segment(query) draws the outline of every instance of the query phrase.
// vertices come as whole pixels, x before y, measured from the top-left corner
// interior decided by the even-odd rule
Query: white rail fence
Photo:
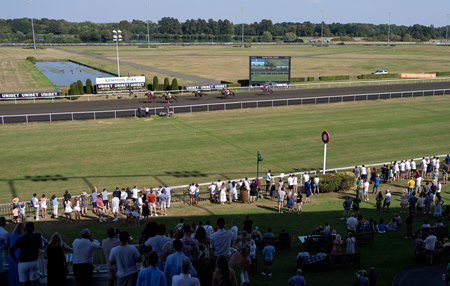
[[[296,90],[328,88],[357,87],[355,86],[378,86],[402,84],[450,82],[450,77],[440,77],[432,79],[402,79],[380,80],[339,81],[327,82],[309,82],[294,84],[279,85],[275,90]],[[54,98],[47,98],[43,97],[39,98],[32,97],[22,98],[0,98],[0,102],[14,102],[15,104],[24,103],[60,102],[67,99],[70,101],[79,102],[80,95],[62,95]],[[146,91],[133,91],[132,96],[131,97],[128,90],[121,91],[117,91],[108,93],[90,94],[86,94],[81,96],[85,100],[89,101],[94,100],[109,100],[112,98],[120,97],[125,99],[127,98],[131,99],[135,95],[144,95]],[[233,87],[228,89],[235,91],[245,92],[260,91],[260,86],[248,86],[246,87]],[[183,89],[181,90],[169,90],[166,92],[192,93],[192,89]],[[220,90],[211,89],[210,92],[220,92]]]
[[[398,98],[406,98],[430,96],[441,96],[450,94],[450,89],[393,92],[377,93],[370,93],[347,95],[341,95],[317,97],[309,97],[259,100],[253,101],[243,101],[203,104],[191,105],[170,106],[169,110],[165,107],[149,107],[147,115],[145,109],[141,109],[139,114],[139,109],[109,110],[50,113],[30,114],[8,115],[0,115],[1,124],[14,123],[47,122],[59,121],[90,120],[94,120],[110,118],[141,117],[153,115],[158,115],[161,113],[181,113],[204,112],[250,108],[256,108],[297,105],[333,103],[378,100]]]

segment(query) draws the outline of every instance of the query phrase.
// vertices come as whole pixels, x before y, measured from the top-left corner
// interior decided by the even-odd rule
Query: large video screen
[[[286,83],[290,82],[291,61],[291,57],[287,56],[250,56],[249,61],[249,68],[250,74],[249,78],[251,84],[258,84],[267,82]]]

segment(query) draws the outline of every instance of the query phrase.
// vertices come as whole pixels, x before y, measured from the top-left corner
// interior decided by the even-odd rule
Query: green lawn
[[[84,190],[88,191],[93,185],[110,190],[116,186],[134,186],[181,185],[198,182],[254,176],[257,150],[263,153],[264,159],[260,166],[261,173],[270,168],[274,174],[321,168],[323,147],[320,137],[323,130],[328,130],[332,136],[327,151],[328,156],[327,167],[333,168],[448,153],[448,135],[450,97],[441,97],[333,104],[326,105],[252,109],[177,115],[171,118],[127,119],[5,125],[0,127],[0,134],[5,149],[0,167],[0,201],[9,203],[12,197],[18,196],[27,202],[33,192],[62,195],[67,188],[74,196]],[[284,227],[294,236],[310,233],[318,225],[327,222],[345,236],[345,224],[340,220],[343,194],[325,194],[313,199],[303,215],[275,214],[275,202],[262,200],[256,205],[245,206],[238,204],[221,206],[203,202],[200,207],[177,205],[170,209],[169,217],[158,217],[158,222],[166,223],[171,229],[181,217],[185,217],[189,223],[208,219],[214,222],[218,216],[225,216],[228,223],[235,221],[240,225],[248,213],[262,230],[272,226],[277,233]],[[404,231],[376,236],[375,246],[361,246],[362,260],[361,267],[375,266],[379,274],[379,285],[388,285],[396,273],[418,263],[411,259],[411,241],[404,239]],[[283,285],[295,271],[295,258],[298,248],[295,240],[292,251],[281,251],[276,259],[273,278],[251,275],[252,285]],[[55,231],[63,233],[64,239],[69,242],[86,226],[92,229],[95,237],[103,238],[107,226],[88,219],[81,224],[67,226],[60,222],[40,222],[37,229],[48,237]],[[309,285],[352,285],[355,268],[346,268],[327,272],[305,273]],[[399,203],[398,191],[407,183],[403,181],[391,186],[382,186],[394,190],[393,209],[389,214],[375,214],[372,195],[370,202],[362,204],[362,212],[366,218],[389,220],[398,209]],[[142,230],[118,223],[122,229],[128,229],[136,239]],[[450,201],[449,189],[446,185],[443,193],[444,201]],[[419,226],[425,218],[419,214],[414,223]]]
[[[2,142],[7,142],[8,152],[3,152],[0,170],[0,201],[7,201],[19,194],[26,197],[38,190],[60,194],[66,189],[76,193],[90,189],[93,185],[110,189],[120,185],[156,186],[161,184],[178,185],[255,175],[255,163],[257,150],[263,153],[264,160],[260,165],[260,170],[271,169],[275,173],[317,169],[321,168],[323,147],[319,137],[324,129],[331,133],[331,141],[328,145],[327,168],[335,168],[365,163],[373,163],[447,153],[450,134],[442,131],[448,129],[450,97],[435,97],[433,98],[393,100],[309,106],[254,109],[178,115],[170,118],[127,119],[10,125],[0,126]]]

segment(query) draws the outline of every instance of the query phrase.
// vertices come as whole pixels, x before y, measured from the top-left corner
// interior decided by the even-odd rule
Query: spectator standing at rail
[[[90,197],[91,199],[93,211],[94,214],[98,213],[97,212],[97,200],[98,196],[97,189],[95,186],[92,190]]]
[[[57,219],[58,217],[58,212],[59,204],[58,199],[54,193],[51,198],[50,202],[52,206],[52,213],[51,217]]]
[[[96,240],[92,239],[90,231],[88,229],[84,229],[81,233],[81,237],[74,240],[72,244],[73,252],[73,270],[77,286],[88,286],[92,285],[93,273],[94,266],[93,265],[93,253],[100,247],[100,243]]]
[[[270,194],[269,193],[270,188],[272,179],[271,170],[269,169],[267,173],[265,175],[266,187],[265,192],[266,190],[266,195]]]
[[[102,196],[103,205],[107,208],[105,209],[109,209],[109,205],[108,192],[106,189],[107,188],[104,188],[101,193],[101,198]]]
[[[35,220],[38,221],[40,216],[39,207],[39,201],[37,197],[37,195],[38,194],[34,193],[31,199],[31,206],[34,208],[35,212]]]

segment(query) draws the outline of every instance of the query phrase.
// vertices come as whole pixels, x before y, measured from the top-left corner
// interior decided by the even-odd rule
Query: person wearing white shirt
[[[405,163],[406,177],[407,179],[411,178],[411,165],[410,161],[406,160],[405,159]]]
[[[131,191],[132,191],[132,198],[133,202],[136,202],[139,197],[139,193],[140,191],[135,185]]]
[[[362,164],[361,169],[361,178],[364,180],[368,179],[367,178],[367,169],[364,164],[363,166]]]
[[[38,194],[34,193],[32,198],[31,201],[31,206],[35,208],[36,212],[35,220],[38,221],[40,216],[39,203],[39,199],[38,201],[37,195]]]
[[[308,180],[309,182],[310,177],[309,174],[305,173],[303,175],[303,181],[304,185]]]
[[[297,194],[298,192],[298,180],[297,176],[293,174],[292,177],[293,175],[293,192]]]
[[[171,188],[166,185],[165,185],[164,189],[166,197],[166,200],[167,208],[170,208],[171,200]]]
[[[416,163],[413,159],[410,160],[411,168],[411,173],[412,171],[411,176],[412,176],[414,175],[416,170],[417,170]]]
[[[181,274],[172,276],[172,286],[200,286],[200,282],[198,278],[192,277],[191,278],[190,269],[191,265],[188,259],[187,259],[182,262],[181,267]]]
[[[272,180],[271,174],[271,170],[268,170],[268,171],[265,176],[266,186],[266,194],[270,193],[269,192],[269,190],[271,183],[271,178]]]
[[[104,204],[107,209],[109,209],[108,193],[106,189],[102,189],[104,190],[101,192],[102,199]]]
[[[118,221],[118,215],[119,211],[120,199],[117,197],[113,197],[112,202],[112,212],[114,216],[113,222],[114,221]]]
[[[120,245],[112,248],[109,256],[109,261],[111,265],[117,265],[117,285],[136,285],[137,280],[138,276],[138,271],[137,262],[141,262],[141,256],[136,247],[128,244],[130,237],[127,231],[122,231],[119,235]]]
[[[78,285],[92,285],[93,271],[94,268],[93,263],[93,255],[96,250],[100,247],[100,243],[98,241],[91,238],[91,234],[88,229],[84,229],[81,233],[81,237],[74,240],[72,244],[73,252],[73,270],[77,286]]]

